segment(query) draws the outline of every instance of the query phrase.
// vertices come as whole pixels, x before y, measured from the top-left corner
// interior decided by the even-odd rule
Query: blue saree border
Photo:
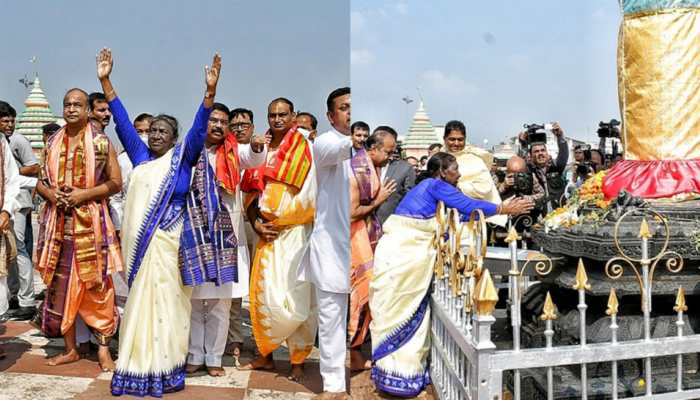
[[[182,363],[171,370],[159,373],[151,373],[143,374],[131,373],[127,371],[115,371],[111,381],[111,394],[114,396],[129,395],[141,397],[150,396],[160,398],[165,393],[170,393],[179,391],[184,389],[185,385],[185,364]]]
[[[377,389],[389,394],[400,397],[415,397],[421,393],[430,382],[429,369],[427,368],[423,373],[419,373],[414,375],[404,376],[384,370],[375,365],[371,371],[371,378]]]
[[[372,357],[373,362],[385,357],[398,349],[408,342],[414,335],[420,326],[426,313],[429,302],[429,296],[426,295],[415,312],[412,317],[402,324],[379,344],[373,352]]]

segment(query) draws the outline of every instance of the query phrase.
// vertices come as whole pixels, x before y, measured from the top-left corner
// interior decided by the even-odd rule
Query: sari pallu
[[[371,319],[371,312],[369,306],[369,283],[371,279],[375,247],[381,235],[381,225],[375,213],[372,212],[364,218],[351,223],[351,270],[350,317],[348,325],[348,333],[350,340],[350,347],[357,347],[362,345],[367,336]],[[380,184],[379,178],[371,160],[364,149],[360,149],[350,161],[352,173],[351,178],[351,199],[357,198],[361,206],[370,205],[378,193]]]
[[[373,316],[370,328],[372,339],[372,365],[371,377],[376,387],[384,392],[403,397],[415,397],[430,383],[427,361],[430,347],[430,323],[429,290],[431,283],[436,252],[432,244],[436,230],[435,218],[419,219],[393,215],[384,223],[384,233],[376,248],[373,276],[370,285],[369,303]]]
[[[256,248],[251,274],[250,299],[250,310],[253,333],[259,353],[266,357],[286,341],[289,348],[291,364],[302,364],[313,348],[317,325],[317,313],[312,284],[297,280],[297,271],[309,245],[309,239],[313,229],[312,224],[315,213],[316,177],[311,158],[310,147],[303,136],[295,129],[287,134],[277,150],[268,152],[267,165],[257,169],[247,170],[242,183],[242,188],[253,189],[262,188],[262,192],[247,195],[257,196],[261,215],[268,221],[281,229],[278,238],[269,243],[260,238]]]
[[[61,292],[58,303],[44,302],[42,329],[47,336],[60,336],[70,328],[79,312],[86,315],[92,313],[97,318],[88,318],[95,333],[105,339],[115,332],[117,325],[111,274],[122,270],[122,261],[118,239],[110,217],[106,199],[98,201],[92,201],[72,209],[68,213],[47,202],[44,207],[40,221],[38,268],[50,292]],[[67,186],[88,189],[102,184],[110,145],[106,135],[88,123],[73,154],[69,155],[69,139],[63,128],[53,135],[49,141],[44,174],[51,187]],[[59,263],[64,263],[64,273],[55,279],[54,275]],[[64,248],[69,244],[68,254]],[[69,224],[65,223],[67,218],[71,220]]]
[[[124,210],[140,210],[144,204],[148,205],[146,212],[126,212],[122,226],[124,254],[129,263],[127,272],[130,290],[120,329],[119,356],[111,384],[112,395],[128,394],[132,395],[160,397],[164,394],[184,389],[185,379],[184,368],[188,345],[191,304],[190,299],[191,289],[183,285],[178,260],[178,253],[185,212],[181,204],[169,204],[175,187],[174,178],[182,160],[182,145],[178,144],[175,148],[159,158],[136,167],[131,174]]]

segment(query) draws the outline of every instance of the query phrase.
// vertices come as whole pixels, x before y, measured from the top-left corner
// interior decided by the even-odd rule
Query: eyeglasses
[[[250,128],[251,124],[249,123],[235,123],[237,124],[232,124],[229,126],[232,131],[246,130],[246,129]]]

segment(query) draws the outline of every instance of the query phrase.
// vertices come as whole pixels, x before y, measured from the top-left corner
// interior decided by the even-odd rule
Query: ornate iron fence
[[[446,214],[438,213],[439,230],[435,244],[438,250],[431,305],[432,317],[431,377],[437,395],[442,399],[498,400],[504,398],[505,388],[504,383],[508,383],[508,392],[516,400],[523,398],[521,391],[522,371],[544,370],[543,379],[546,383],[543,398],[555,399],[555,373],[559,367],[580,365],[578,387],[568,395],[585,399],[592,395],[597,398],[658,399],[700,399],[700,389],[684,387],[684,356],[700,352],[700,335],[684,335],[686,304],[683,288],[678,289],[674,308],[676,332],[673,336],[653,338],[651,334],[652,284],[657,266],[662,265],[672,273],[681,271],[684,261],[678,254],[668,251],[669,227],[663,216],[651,211],[655,221],[664,227],[666,240],[660,252],[653,256],[649,254],[649,241],[652,236],[646,217],[640,225],[641,257],[636,259],[626,254],[618,243],[618,226],[629,214],[622,215],[615,228],[615,240],[620,256],[609,261],[604,268],[607,278],[614,280],[620,278],[627,268],[636,277],[640,287],[643,322],[643,338],[635,340],[618,340],[619,302],[614,288],[610,289],[606,311],[611,341],[603,343],[587,343],[586,291],[591,289],[584,262],[579,260],[573,289],[578,294],[578,344],[554,345],[555,328],[553,322],[559,317],[554,300],[548,291],[539,319],[544,322],[543,347],[521,349],[521,297],[528,287],[523,276],[531,265],[534,273],[543,276],[552,272],[552,261],[542,254],[523,263],[518,260],[517,233],[511,228],[507,239],[511,254],[511,267],[508,273],[508,300],[512,333],[512,347],[498,350],[492,335],[492,327],[496,321],[494,315],[498,294],[487,265],[486,228],[483,214],[476,212],[468,224],[459,224],[457,212],[450,211]],[[675,390],[654,394],[653,358],[675,356]],[[636,382],[643,393],[626,397],[630,392],[618,383],[618,364],[627,360],[643,360],[643,375]],[[588,378],[588,365],[608,362],[610,366],[608,393],[597,388],[595,393],[589,393],[593,380]],[[464,229],[469,231],[469,246],[460,246]]]

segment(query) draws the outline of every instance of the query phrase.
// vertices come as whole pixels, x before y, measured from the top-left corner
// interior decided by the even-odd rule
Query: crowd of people
[[[244,340],[241,317],[242,299],[249,295],[252,335],[258,358],[238,368],[274,370],[273,352],[284,343],[290,352],[289,380],[304,380],[304,364],[318,338],[324,399],[346,397],[346,352],[349,348],[351,371],[370,369],[376,388],[391,394],[414,397],[428,384],[429,308],[428,295],[435,256],[436,214],[439,207],[455,208],[466,218],[477,208],[497,224],[508,216],[530,212],[535,201],[521,195],[502,201],[490,172],[491,154],[467,144],[465,124],[454,120],[446,125],[444,145],[432,146],[426,158],[401,159],[397,131],[386,125],[371,129],[365,122],[352,123],[350,88],[332,90],[325,103],[331,130],[317,135],[317,117],[296,110],[292,101],[281,97],[270,101],[267,111],[268,130],[257,135],[251,110],[229,107],[215,101],[222,60],[217,54],[205,72],[205,89],[192,126],[180,140],[180,123],[171,115],[140,113],[133,121],[111,81],[113,62],[111,50],[102,48],[97,57],[97,76],[103,92],[89,94],[78,88],[68,90],[63,99],[64,126],[46,125],[44,157],[36,158],[27,139],[14,131],[16,112],[8,103],[0,102],[0,129],[7,139],[1,144],[0,281],[0,313],[3,319],[29,319],[48,337],[63,337],[65,352],[46,360],[50,366],[75,362],[94,346],[102,370],[113,371],[110,393],[157,397],[184,389],[185,376],[203,371],[214,377],[226,375],[222,367],[223,354],[240,355]],[[40,200],[39,232],[33,240],[31,209]],[[33,278],[35,268],[46,285],[46,292],[35,295]],[[114,362],[109,346],[115,335],[119,337],[117,358]],[[113,119],[118,143],[104,133]],[[371,357],[361,350],[370,341]],[[36,267],[31,260],[36,246]]]

